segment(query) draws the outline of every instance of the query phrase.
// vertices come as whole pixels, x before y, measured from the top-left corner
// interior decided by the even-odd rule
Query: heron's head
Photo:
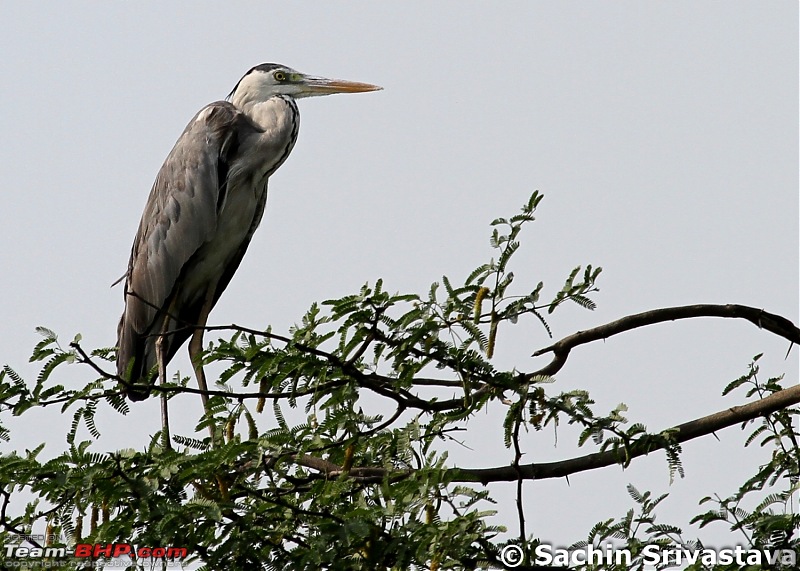
[[[381,90],[379,86],[363,83],[332,79],[304,74],[281,64],[265,63],[252,68],[241,78],[228,97],[231,102],[238,107],[266,100],[277,95],[284,95],[296,98],[319,96],[340,93],[354,93]]]

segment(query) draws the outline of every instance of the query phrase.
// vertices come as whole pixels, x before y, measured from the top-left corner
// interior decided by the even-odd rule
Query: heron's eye
[[[286,80],[286,75],[284,72],[280,71],[276,71],[275,73],[274,71],[274,77],[277,81],[281,81],[281,82]]]

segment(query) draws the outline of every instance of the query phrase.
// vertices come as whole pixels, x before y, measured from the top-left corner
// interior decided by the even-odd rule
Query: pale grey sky
[[[596,313],[567,306],[550,320],[556,338],[647,308],[696,303],[742,303],[798,319],[798,10],[796,2],[628,2],[422,2],[30,3],[5,1],[0,21],[3,200],[0,359],[31,378],[37,369],[26,363],[40,324],[56,330],[66,342],[79,331],[88,347],[112,345],[122,304],[122,290],[108,288],[125,270],[129,249],[154,176],[186,123],[202,105],[224,97],[247,69],[261,62],[281,62],[304,72],[380,84],[384,92],[300,101],[301,135],[290,160],[272,177],[266,215],[245,260],[209,321],[287,330],[313,301],[342,296],[381,276],[389,290],[422,292],[444,273],[457,280],[490,257],[488,223],[495,217],[514,213],[535,188],[546,194],[535,224],[526,230],[515,273],[522,291],[544,279],[550,296],[577,264],[603,265]],[[764,351],[763,375],[787,374],[787,383],[798,382],[797,351],[785,362],[786,344],[744,322],[710,319],[664,325],[625,335],[576,351],[551,390],[586,387],[605,409],[626,401],[630,419],[660,429],[743,402],[718,396],[728,382],[744,373],[751,357]],[[624,484],[673,494],[660,516],[696,535],[686,524],[704,495],[733,493],[760,455],[740,452],[743,435],[736,428],[684,447],[687,478],[670,486],[663,454],[655,454],[625,471],[614,468],[526,486],[531,532],[553,543],[577,540],[599,519],[622,515],[630,505]],[[508,465],[512,456],[502,448],[501,409],[493,407],[465,440],[474,450],[453,450],[452,461],[469,466]],[[107,416],[99,423],[107,449],[138,444],[157,427],[157,401],[136,404],[130,417]],[[531,371],[541,365],[529,355],[549,341],[533,323],[500,332],[497,365]],[[46,440],[56,452],[70,420],[50,410],[19,423],[13,441],[19,446]],[[563,431],[555,450],[552,433],[529,435],[526,461],[551,460],[573,456],[570,431]],[[516,533],[516,516],[506,500],[497,519]],[[718,526],[700,535],[722,544],[737,539]],[[87,381],[91,372],[75,368],[63,380]],[[172,368],[189,369],[183,354]]]

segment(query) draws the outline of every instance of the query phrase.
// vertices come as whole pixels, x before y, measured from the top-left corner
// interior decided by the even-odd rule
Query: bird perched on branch
[[[189,338],[189,351],[200,389],[208,390],[199,356],[203,346],[203,332],[210,312],[233,276],[263,215],[269,177],[281,166],[290,153],[298,136],[299,114],[295,99],[339,93],[354,93],[381,90],[378,86],[306,75],[283,65],[266,62],[249,70],[236,85],[226,100],[208,104],[190,121],[161,168],[150,193],[134,240],[125,280],[125,308],[118,327],[117,370],[130,400],[143,400],[149,395],[154,379],[154,367],[162,382],[166,379],[165,367],[180,347]]]

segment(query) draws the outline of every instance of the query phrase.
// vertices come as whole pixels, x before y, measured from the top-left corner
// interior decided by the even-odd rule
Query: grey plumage
[[[202,329],[212,308],[232,278],[262,217],[266,201],[268,177],[286,160],[296,141],[300,117],[294,98],[345,92],[373,91],[380,88],[371,85],[307,76],[280,64],[262,64],[251,69],[237,84],[227,101],[214,102],[205,107],[190,121],[161,168],[149,196],[133,245],[125,281],[125,307],[118,329],[117,371],[120,377],[135,385],[126,391],[132,400],[146,399],[150,389],[152,370],[157,363],[160,349],[164,367],[188,338],[194,336],[189,353],[197,353],[202,345]],[[199,365],[195,364],[201,389],[205,389]]]

